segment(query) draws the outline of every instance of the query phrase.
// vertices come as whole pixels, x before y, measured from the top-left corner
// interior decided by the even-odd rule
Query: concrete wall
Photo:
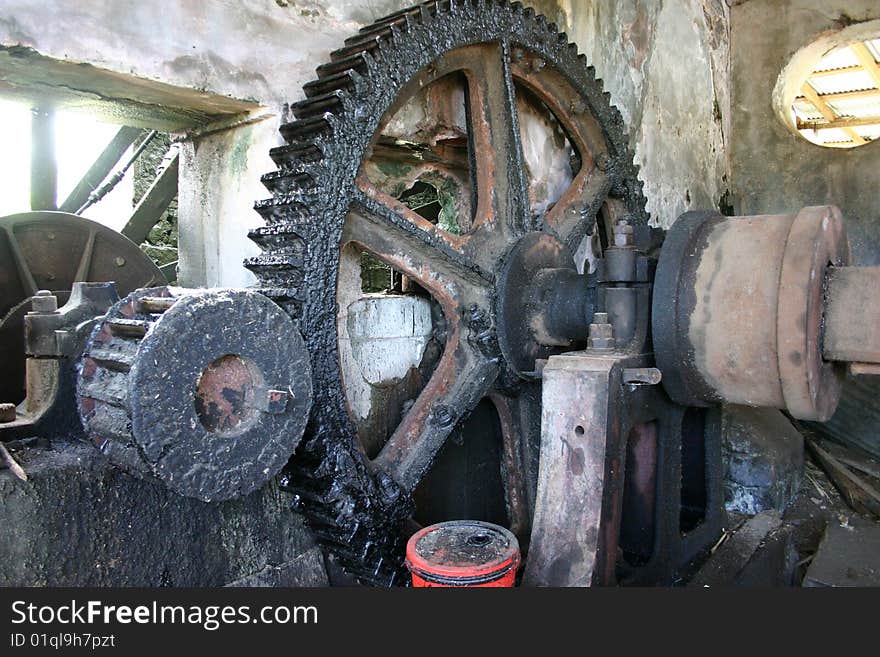
[[[562,25],[601,77],[629,128],[654,224],[664,227],[671,225],[679,215],[688,210],[717,208],[729,185],[727,154],[729,139],[728,61],[729,11],[726,0],[545,0],[532,3]]]
[[[254,277],[241,266],[242,259],[259,251],[246,237],[247,230],[262,221],[251,207],[254,200],[268,196],[258,178],[274,167],[268,156],[269,148],[280,143],[277,127],[285,114],[285,104],[302,98],[301,85],[313,77],[313,71],[344,38],[374,19],[413,3],[409,0],[207,0],[198,3],[83,0],[78,2],[7,0],[0,12],[0,46],[24,46],[61,62],[87,62],[116,76],[120,87],[129,81],[141,95],[160,83],[170,96],[180,95],[179,103],[205,112],[243,110],[260,119],[245,126],[211,132],[199,131],[183,145],[180,191],[181,284],[191,285],[249,285]],[[654,221],[666,227],[686,209],[715,207],[726,188],[727,55],[728,11],[724,0],[534,0],[531,4],[551,18],[575,40],[597,70],[630,127]],[[254,102],[250,107],[223,104],[226,97]]]
[[[855,259],[858,264],[880,264],[880,197],[877,173],[880,169],[880,142],[851,149],[833,149],[815,145],[797,136],[779,119],[774,110],[772,96],[780,72],[798,51],[820,37],[826,37],[858,22],[880,18],[880,3],[874,0],[750,0],[731,7],[731,98],[733,111],[731,161],[734,208],[740,214],[794,212],[806,205],[833,203],[841,208],[846,221]]]

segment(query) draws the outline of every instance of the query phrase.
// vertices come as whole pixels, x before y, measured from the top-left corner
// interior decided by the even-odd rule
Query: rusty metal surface
[[[135,475],[157,478],[180,494],[210,502],[240,497],[261,487],[284,466],[302,437],[311,404],[312,387],[308,357],[300,337],[288,316],[263,295],[247,290],[191,290],[163,287],[140,289],[115,304],[95,328],[82,360],[78,385],[79,410],[90,440],[116,465]]]
[[[850,251],[840,210],[834,206],[818,206],[803,208],[794,219],[786,241],[779,284],[779,305],[777,313],[777,333],[779,373],[786,410],[796,418],[820,421],[828,420],[836,409],[846,368],[843,364],[824,361],[822,354],[822,334],[825,311],[826,277],[828,267],[839,267],[850,263]]]
[[[74,397],[75,381],[74,368],[97,317],[107,311],[118,299],[113,282],[90,283],[76,282],[70,291],[68,301],[59,309],[56,296],[43,289],[31,298],[30,311],[23,315],[25,327],[22,352],[26,353],[24,382],[26,398],[18,405],[14,419],[0,427],[0,439],[7,440],[30,435],[38,435],[44,438],[63,436],[68,440],[82,436],[82,429],[76,414]]]
[[[600,568],[597,563],[606,486],[606,462],[611,448],[608,435],[610,377],[616,358],[562,355],[551,358],[543,370],[543,399],[541,455],[536,507],[532,525],[532,534],[524,578],[525,584],[540,586],[590,586]]]
[[[24,398],[25,361],[22,338],[24,327],[24,316],[30,309],[29,298],[39,290],[48,290],[55,294],[60,305],[66,302],[74,282],[89,281],[93,282],[114,281],[120,294],[126,294],[139,287],[164,283],[164,278],[154,263],[132,242],[112,229],[79,216],[62,212],[29,212],[0,218],[0,359],[4,364],[4,375],[0,380],[0,401],[18,403]]]
[[[254,365],[238,355],[227,354],[211,362],[203,371],[199,377],[195,389],[195,399],[196,413],[201,423],[209,432],[226,431],[234,429],[254,415],[253,400],[259,374]]]
[[[832,206],[804,208],[799,214],[727,217],[711,213],[687,213],[670,230],[660,258],[655,287],[652,318],[655,349],[666,389],[677,403],[703,405],[722,402],[787,409],[795,418],[827,420],[837,403],[844,367],[822,360],[822,333],[826,274],[829,265],[838,266],[848,263],[849,252],[840,212]]]
[[[715,410],[686,409],[671,403],[659,386],[624,384],[623,372],[644,367],[651,361],[650,355],[626,355],[618,353],[574,352],[551,357],[544,369],[544,394],[541,455],[535,516],[523,583],[541,586],[581,586],[621,584],[672,583],[680,570],[701,550],[711,545],[720,533],[723,516],[723,495],[721,487],[720,414]]]

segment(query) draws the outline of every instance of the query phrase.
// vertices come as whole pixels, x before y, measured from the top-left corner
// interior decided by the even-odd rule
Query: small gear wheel
[[[115,464],[135,475],[158,478],[179,494],[209,502],[239,497],[258,489],[282,469],[301,439],[311,403],[311,381],[309,361],[305,346],[290,317],[267,298],[253,291],[227,289],[193,290],[166,286],[137,290],[114,305],[94,329],[81,361],[77,393],[80,413],[89,438]]]

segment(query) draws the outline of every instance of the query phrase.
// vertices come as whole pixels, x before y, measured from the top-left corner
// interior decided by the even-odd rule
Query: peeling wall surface
[[[729,185],[726,145],[729,141],[728,78],[729,9],[725,0],[548,0],[532,3],[563,27],[594,67],[628,125],[654,225],[668,227],[685,211],[717,208]]]
[[[732,169],[734,206],[738,214],[794,212],[803,206],[833,203],[841,208],[847,226],[855,262],[862,265],[880,265],[880,231],[877,227],[880,211],[877,176],[880,166],[880,142],[851,149],[836,149],[817,146],[792,133],[773,112],[772,95],[778,76],[796,52],[820,37],[858,22],[880,18],[880,3],[874,0],[751,0],[732,7],[731,68],[733,126]]]
[[[76,2],[7,0],[0,15],[0,45],[28,47],[47,57],[68,62],[85,62],[114,73],[199,92],[199,102],[209,107],[221,97],[253,101],[265,108],[265,120],[187,140],[183,146],[180,191],[180,282],[185,285],[244,286],[255,281],[241,261],[259,250],[246,236],[247,230],[261,223],[251,204],[268,195],[259,177],[274,168],[267,151],[282,142],[278,130],[288,104],[302,98],[301,87],[342,41],[364,24],[414,3],[410,0],[207,0],[198,3],[83,0]],[[653,222],[666,227],[686,210],[716,207],[727,186],[726,152],[728,8],[724,0],[535,0],[531,3],[569,34],[596,69],[629,126]]]

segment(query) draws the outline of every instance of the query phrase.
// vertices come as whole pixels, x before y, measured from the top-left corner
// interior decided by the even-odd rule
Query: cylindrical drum
[[[517,538],[505,528],[490,523],[477,521],[450,521],[426,527],[412,536],[407,544],[406,555],[406,564],[411,573],[414,587],[513,587],[520,560],[520,554]]]
[[[727,217],[712,213],[686,213],[668,231],[657,270],[653,295],[652,325],[655,353],[666,390],[675,401],[684,405],[703,405],[722,402],[785,409],[796,418],[825,421],[836,409],[845,365],[822,360],[822,336],[825,284],[829,267],[849,264],[849,249],[840,211],[834,206],[805,207],[796,215],[775,215]]]

